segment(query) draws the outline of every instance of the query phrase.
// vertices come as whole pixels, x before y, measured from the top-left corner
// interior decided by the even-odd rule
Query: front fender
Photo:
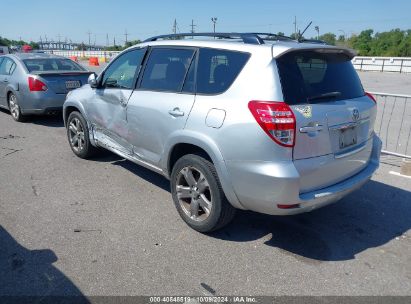
[[[171,154],[171,152],[176,145],[184,143],[194,145],[204,150],[210,157],[215,166],[221,185],[226,196],[230,203],[236,208],[241,209],[245,209],[239,201],[234,191],[223,156],[216,143],[209,137],[202,133],[182,129],[184,130],[179,130],[171,134],[165,145],[164,149],[165,153],[160,163],[161,167],[168,177],[168,171]]]
[[[69,97],[68,97],[64,103],[63,106],[63,116],[64,126],[67,127],[66,124],[66,120],[68,117],[67,112],[68,114],[68,109],[72,108],[76,108],[81,114],[84,118],[86,120],[89,131],[89,137],[90,141],[93,146],[97,146],[94,139],[94,135],[92,130],[92,126],[88,118],[88,116],[85,110],[83,103]]]

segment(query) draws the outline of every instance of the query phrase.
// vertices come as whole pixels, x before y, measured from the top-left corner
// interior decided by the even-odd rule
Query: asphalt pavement
[[[70,150],[61,117],[32,117],[25,123],[15,123],[7,111],[0,111],[0,295],[76,295],[80,296],[109,295],[411,295],[411,179],[390,174],[391,170],[399,173],[401,160],[384,157],[379,170],[370,182],[338,203],[310,213],[288,217],[268,216],[246,211],[239,212],[232,224],[222,231],[206,235],[191,230],[179,217],[172,201],[167,180],[148,170],[107,152],[91,160],[78,159]]]

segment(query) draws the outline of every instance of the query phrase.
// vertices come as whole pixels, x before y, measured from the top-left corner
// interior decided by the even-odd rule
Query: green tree
[[[326,33],[324,34],[319,36],[319,40],[325,41],[327,44],[331,45],[335,45],[336,43],[336,35],[332,33]]]
[[[353,48],[358,51],[359,55],[365,56],[369,55],[369,54],[371,50],[371,45],[373,37],[372,36],[374,32],[371,28],[367,30],[363,31],[357,36],[353,36],[351,41],[350,43],[352,48]]]

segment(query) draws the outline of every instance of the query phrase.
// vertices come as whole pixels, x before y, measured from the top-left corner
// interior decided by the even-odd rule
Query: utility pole
[[[211,20],[213,23],[213,31],[215,35],[216,29],[217,17],[212,17]]]
[[[43,49],[43,45],[42,36],[40,36],[40,49]]]
[[[116,45],[116,39],[114,35],[113,40],[114,48]]]
[[[194,23],[194,21],[193,19],[190,26],[191,28],[191,33],[194,34],[195,32],[195,30],[194,30],[196,26]],[[195,36],[192,36],[192,40],[194,37]]]
[[[109,36],[107,32],[106,37],[106,47],[110,46],[109,45]]]
[[[299,38],[297,36],[297,20],[295,15],[294,21],[293,25],[294,23],[294,31],[295,39]]]
[[[173,25],[173,31],[172,29],[173,34],[176,34],[177,32],[177,22],[175,18]]]
[[[127,45],[129,33],[127,32],[127,28],[125,31],[125,35],[124,33],[125,37],[125,45]]]
[[[61,49],[61,35],[59,34],[57,35],[58,41],[58,48]]]
[[[319,26],[315,26],[315,30],[317,33],[317,40],[319,40],[319,34],[320,36],[319,31],[320,30]]]
[[[88,42],[89,40],[88,44],[90,47],[91,43],[91,36],[92,32],[91,34],[90,30],[87,32],[88,36]]]

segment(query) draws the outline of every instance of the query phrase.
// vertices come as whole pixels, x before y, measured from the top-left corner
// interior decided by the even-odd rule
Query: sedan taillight
[[[28,78],[29,90],[33,92],[34,91],[47,91],[48,88],[47,88],[46,84],[45,84],[41,81],[33,77],[29,76]]]
[[[282,102],[251,101],[248,104],[249,109],[260,126],[276,143],[286,147],[294,147],[295,141],[295,136],[296,122],[294,114],[291,109],[286,103]]]

